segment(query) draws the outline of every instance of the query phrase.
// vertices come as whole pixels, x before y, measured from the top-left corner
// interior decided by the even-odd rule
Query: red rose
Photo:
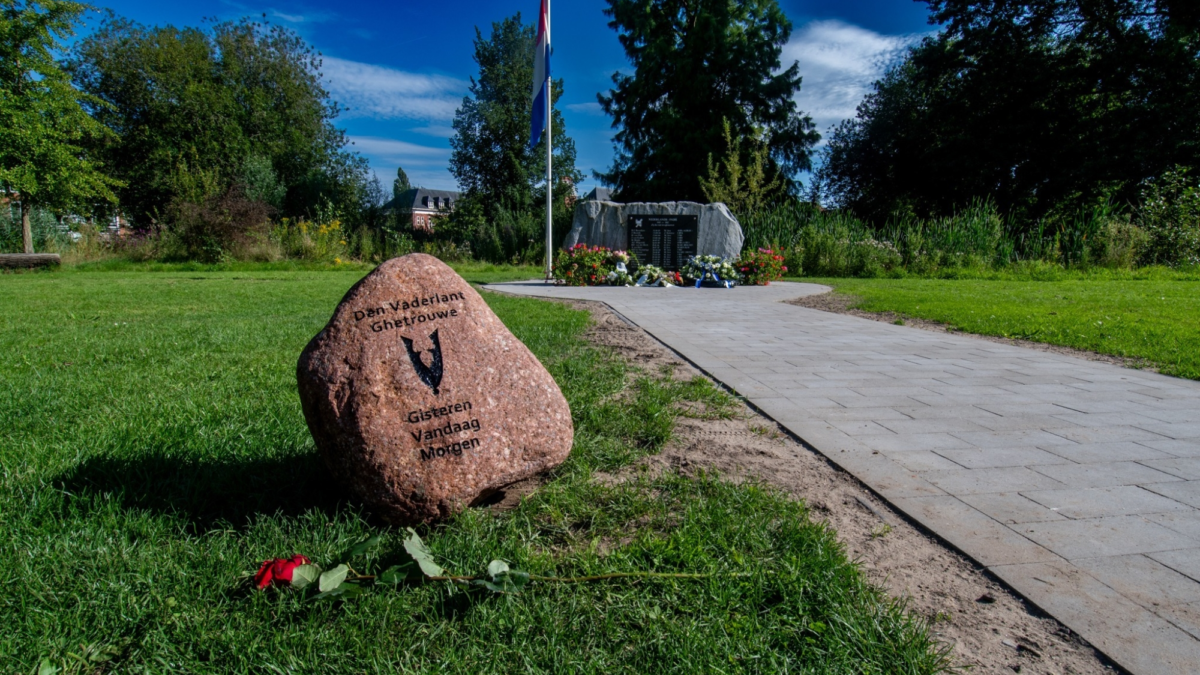
[[[264,589],[273,584],[279,585],[292,583],[294,569],[299,566],[312,563],[309,559],[302,555],[295,555],[290,559],[275,558],[263,562],[254,578],[257,588]]]

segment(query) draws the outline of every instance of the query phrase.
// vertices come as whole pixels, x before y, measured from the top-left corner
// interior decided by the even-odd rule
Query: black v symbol
[[[412,339],[401,336],[414,369],[420,379],[426,386],[430,387],[435,395],[439,395],[439,388],[443,374],[443,362],[438,331],[436,330],[429,336],[433,346],[430,351],[431,357],[431,363],[427,367],[421,357],[422,351],[414,351]]]

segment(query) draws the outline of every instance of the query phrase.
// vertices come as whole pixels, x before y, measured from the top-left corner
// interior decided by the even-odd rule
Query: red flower
[[[290,559],[275,558],[263,562],[254,578],[257,588],[264,589],[273,584],[279,585],[292,583],[294,569],[299,566],[312,563],[309,559],[302,555],[295,555]]]

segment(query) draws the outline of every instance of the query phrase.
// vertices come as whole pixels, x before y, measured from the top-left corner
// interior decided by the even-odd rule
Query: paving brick
[[[1200,437],[1195,438],[1172,440],[1150,441],[1139,442],[1139,444],[1179,457],[1200,457]]]
[[[1170,483],[1161,483],[1145,486],[1151,490],[1162,495],[1200,509],[1200,481],[1181,481]]]
[[[1177,627],[1185,631],[1200,641],[1200,601],[1191,603],[1158,607],[1154,610],[1157,615],[1169,621]]]
[[[1013,416],[973,418],[972,420],[989,431],[1001,432],[1024,431],[1051,431],[1057,429],[1081,428],[1073,422],[1061,419],[1057,416],[1041,415],[1039,416]]]
[[[1200,437],[1200,423],[1194,422],[1186,422],[1188,423],[1166,424],[1161,424],[1153,427],[1154,430],[1161,435],[1174,439],[1179,439]]]
[[[972,445],[979,447],[984,447],[1043,446],[1062,444],[1071,444],[1075,442],[1056,435],[1047,431],[1037,429],[1031,430],[995,431],[983,432],[954,432],[954,436],[968,442]]]
[[[863,437],[861,442],[873,449],[883,451],[905,451],[965,448],[972,447],[969,443],[949,434],[941,433],[931,433],[927,434],[913,434]]]
[[[1041,449],[1030,447],[1019,447],[1015,448],[998,448],[946,449],[935,451],[939,454],[968,469],[1004,467],[1017,467],[1044,464],[1054,464],[1071,463],[1069,460]]]
[[[1200,601],[1200,583],[1144,555],[1133,555],[1073,560],[1073,564],[1136,603],[1152,611],[1161,606]]]
[[[1123,485],[1103,488],[1078,488],[1021,492],[1024,496],[1073,519],[1082,519],[1124,515],[1191,511],[1191,507],[1136,486]]]
[[[1170,454],[1135,442],[1127,441],[1109,443],[1086,443],[1074,445],[1059,445],[1045,446],[1045,450],[1076,463],[1096,463],[1143,460],[1148,459],[1167,459],[1172,457]]]
[[[986,566],[1019,563],[1057,560],[1056,556],[958,499],[948,496],[904,498],[890,500],[895,506],[941,536],[972,558]]]
[[[891,419],[879,420],[879,424],[893,432],[901,434],[932,433],[967,431],[985,431],[989,430],[971,420],[946,418],[938,419],[925,419],[919,420],[908,418],[910,419]]]
[[[1127,515],[1081,520],[1072,520],[1022,524],[1019,531],[1025,536],[1066,559],[1088,558],[1169,551],[1193,545],[1197,543],[1181,534],[1136,516]]]
[[[852,436],[895,435],[893,431],[873,421],[865,420],[835,420],[825,419],[826,423]]]
[[[1064,484],[1023,467],[1005,468],[959,469],[958,470],[926,472],[923,476],[926,480],[951,494],[959,495],[1044,489],[1062,488]]]
[[[1102,463],[1045,465],[1033,467],[1033,470],[1057,480],[1070,487],[1101,487],[1123,485],[1147,485],[1155,483],[1181,481],[1178,477],[1132,462],[1104,462]]]
[[[1152,459],[1138,461],[1143,465],[1184,479],[1195,480],[1200,480],[1200,456],[1190,458]]]
[[[1200,541],[1200,510],[1194,509],[1189,511],[1149,514],[1143,514],[1144,518],[1182,534],[1196,541]]]
[[[888,457],[911,471],[920,472],[935,470],[950,470],[963,468],[960,465],[934,452],[923,450],[908,452],[887,452],[883,453]]]
[[[1182,548],[1150,554],[1151,558],[1195,580],[1200,582],[1200,547],[1195,548]]]
[[[1127,426],[1104,426],[1098,427],[1056,428],[1047,430],[1051,433],[1079,443],[1098,443],[1128,441],[1159,440],[1165,438],[1160,434],[1156,434],[1137,427]]]
[[[1168,621],[1147,610],[1083,571],[1063,562],[994,566],[991,571],[1040,608],[1064,623],[1099,650],[1134,674],[1195,675],[1196,664],[1200,663],[1200,642]]]
[[[1066,520],[1066,517],[1027,498],[1015,492],[972,494],[968,495],[956,495],[959,499],[1003,524],[1012,525],[1024,523]]]

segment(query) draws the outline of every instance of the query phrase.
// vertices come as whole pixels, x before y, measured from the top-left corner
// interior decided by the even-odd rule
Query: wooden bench
[[[57,254],[0,254],[0,269],[9,268],[33,268],[53,266],[61,265],[61,257]]]

